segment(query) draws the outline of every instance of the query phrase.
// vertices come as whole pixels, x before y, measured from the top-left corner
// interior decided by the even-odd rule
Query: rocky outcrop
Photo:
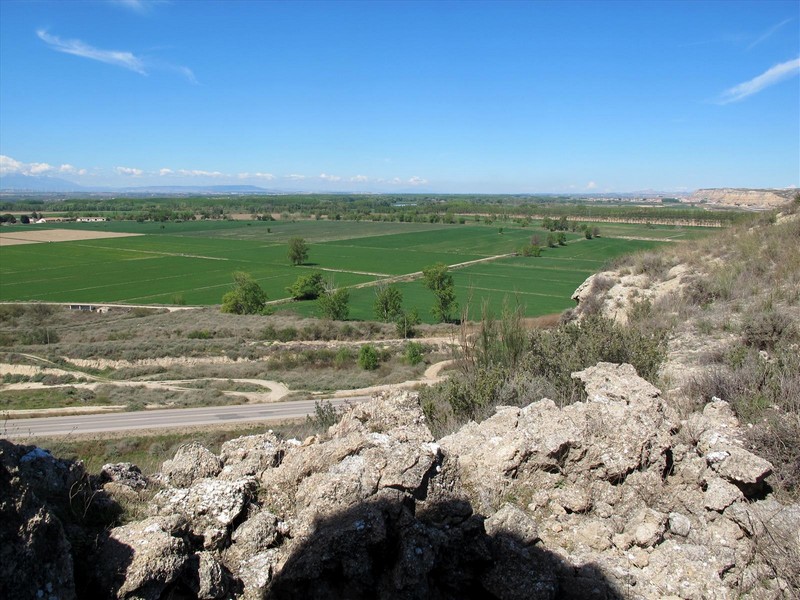
[[[721,188],[717,189],[698,189],[685,201],[693,203],[707,203],[725,206],[733,206],[760,209],[769,209],[778,207],[790,201],[797,190]]]
[[[796,570],[800,553],[800,506],[783,506],[773,499],[766,481],[772,465],[746,450],[737,420],[727,403],[718,399],[683,421],[665,403],[658,389],[637,376],[632,366],[602,363],[572,375],[583,384],[586,400],[562,408],[546,398],[525,407],[500,407],[494,416],[435,441],[428,428],[416,394],[405,392],[386,394],[350,408],[326,434],[304,440],[279,440],[271,432],[227,441],[218,456],[199,446],[184,447],[147,486],[162,485],[149,504],[150,517],[111,529],[97,541],[93,560],[95,588],[105,597],[154,599],[171,597],[222,598],[542,598],[788,598],[800,591]],[[104,466],[105,486],[136,482],[133,469],[125,465]],[[55,574],[70,572],[68,544],[56,562]],[[14,522],[46,529],[33,513]],[[19,465],[23,454],[17,450],[9,464]]]

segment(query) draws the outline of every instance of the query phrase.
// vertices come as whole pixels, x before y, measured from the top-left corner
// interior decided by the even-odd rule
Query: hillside
[[[698,189],[684,201],[691,203],[707,203],[720,206],[756,209],[774,209],[779,207],[792,199],[797,192],[793,189],[755,189],[733,188],[720,188],[716,189]]]
[[[0,484],[8,501],[2,505],[3,547],[0,596],[17,599],[56,589],[61,597],[162,598],[687,598],[796,598],[800,592],[800,403],[800,205],[709,237],[620,259],[576,290],[577,307],[554,329],[525,331],[520,311],[508,306],[495,320],[487,314],[477,332],[464,328],[455,377],[429,389],[381,394],[338,415],[338,423],[303,440],[283,439],[269,431],[227,441],[217,453],[189,443],[150,475],[129,464],[109,464],[97,475],[35,447],[0,443]]]

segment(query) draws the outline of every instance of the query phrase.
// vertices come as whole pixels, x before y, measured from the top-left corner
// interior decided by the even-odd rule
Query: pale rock
[[[191,442],[180,447],[172,459],[164,462],[161,471],[166,477],[170,485],[177,487],[188,487],[195,481],[202,478],[214,477],[221,471],[222,465],[219,458],[197,442]]]
[[[685,516],[676,512],[671,512],[668,517],[669,519],[669,531],[673,534],[683,537],[687,537],[689,535],[691,528],[691,521]]]
[[[523,545],[531,545],[539,540],[538,529],[535,521],[522,510],[511,504],[506,503],[497,512],[487,519],[484,523],[485,531],[491,536],[495,537],[503,535],[510,536]]]
[[[717,477],[710,477],[707,488],[704,494],[704,505],[708,510],[722,511],[735,502],[743,498],[741,491],[735,486]]]

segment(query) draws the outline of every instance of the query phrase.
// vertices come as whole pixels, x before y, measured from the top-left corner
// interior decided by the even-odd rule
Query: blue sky
[[[722,2],[320,2],[312,3],[177,1],[39,2],[0,0],[0,172],[55,176],[89,186],[248,184],[283,190],[521,193],[629,191],[647,189],[675,191],[707,187],[787,187],[800,185],[800,8],[798,1]]]

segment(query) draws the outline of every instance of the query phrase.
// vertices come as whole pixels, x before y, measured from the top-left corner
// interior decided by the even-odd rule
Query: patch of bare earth
[[[0,234],[0,246],[8,246],[26,244],[55,242],[78,241],[124,237],[138,236],[144,234],[101,231],[73,230],[69,229],[49,229],[45,230],[17,231],[8,233],[4,232]]]

